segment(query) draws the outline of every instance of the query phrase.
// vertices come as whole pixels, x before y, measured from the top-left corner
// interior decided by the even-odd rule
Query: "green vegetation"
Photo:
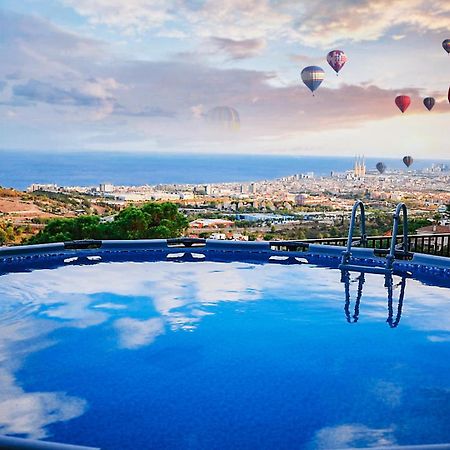
[[[6,244],[14,241],[15,235],[14,229],[12,225],[8,223],[4,222],[0,222],[0,245],[4,245]]]
[[[135,239],[170,238],[179,236],[188,227],[188,222],[185,216],[179,212],[175,204],[167,202],[162,204],[154,203],[147,203],[140,207],[130,206],[124,209],[110,222],[102,222],[100,217],[92,215],[73,218],[52,219],[47,224],[45,228],[27,242],[32,244],[56,242],[85,239]]]
[[[0,221],[0,246],[5,245],[14,244],[20,242],[23,237],[24,233],[30,233],[29,226],[19,226],[15,225],[8,221]]]
[[[426,227],[432,225],[433,222],[426,218],[408,218],[408,234],[416,234],[416,232],[419,228]],[[399,233],[403,233],[403,229],[402,216],[399,225]]]

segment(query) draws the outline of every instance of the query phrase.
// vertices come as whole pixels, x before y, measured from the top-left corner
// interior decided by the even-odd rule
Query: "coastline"
[[[0,171],[0,186],[24,190],[33,183],[87,186],[108,182],[117,185],[174,184],[190,184],[240,182],[246,182],[277,178],[299,173],[313,172],[317,176],[329,175],[331,171],[342,172],[352,169],[354,162],[354,157],[336,157],[253,155],[233,155],[217,154],[213,155],[191,154],[133,153],[80,152],[22,151],[0,150],[0,157],[6,170]],[[400,158],[392,159],[366,158],[367,167],[373,170],[378,161],[383,160],[390,170],[406,170]],[[433,162],[442,163],[446,160],[416,160],[412,169],[420,169],[430,166]]]

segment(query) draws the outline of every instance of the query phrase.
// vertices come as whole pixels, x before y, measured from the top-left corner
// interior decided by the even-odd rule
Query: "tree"
[[[0,229],[0,245],[3,245],[7,243],[7,235],[5,231],[1,228]]]
[[[28,241],[31,243],[45,243],[87,239],[135,239],[168,238],[180,236],[189,224],[186,217],[178,211],[178,207],[174,204],[167,202],[162,204],[152,203],[147,203],[140,207],[130,206],[124,209],[116,216],[114,221],[106,223],[101,223],[100,217],[93,215],[74,218],[54,219],[50,220],[42,231]]]

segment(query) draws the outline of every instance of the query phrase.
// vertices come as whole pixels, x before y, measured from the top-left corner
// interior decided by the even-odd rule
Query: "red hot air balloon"
[[[340,50],[333,50],[328,53],[327,57],[327,61],[331,67],[335,70],[336,74],[337,75],[344,65],[348,60],[348,59],[344,52]]]
[[[428,110],[431,111],[435,104],[435,99],[432,97],[426,97],[423,101],[423,103]]]
[[[409,107],[411,102],[411,98],[409,96],[405,95],[400,95],[395,98],[395,103],[402,113],[404,113],[408,107]]]

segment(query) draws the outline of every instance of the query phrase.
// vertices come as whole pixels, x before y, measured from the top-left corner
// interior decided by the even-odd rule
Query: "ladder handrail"
[[[367,239],[365,223],[365,208],[363,203],[361,200],[357,200],[353,206],[352,210],[351,219],[350,223],[346,249],[343,253],[342,258],[342,264],[346,264],[349,262],[351,255],[351,250],[353,238],[353,234],[356,222],[356,214],[358,209],[360,209],[360,214],[361,218],[360,220],[361,240],[361,246],[365,246],[367,242]]]
[[[392,236],[389,254],[386,256],[387,261],[386,265],[388,269],[392,269],[395,258],[396,244],[400,215],[402,212],[403,220],[403,235],[402,250],[405,255],[408,251],[408,227],[407,208],[404,203],[399,203],[396,207],[395,211],[393,215],[394,222],[393,223]]]
[[[396,243],[397,239],[399,223],[402,214],[403,216],[403,239],[401,252],[403,255],[407,255],[409,250],[408,239],[408,225],[407,208],[404,203],[398,203],[393,216],[393,224],[390,248],[386,258],[385,268],[376,268],[377,271],[384,270],[388,273],[393,271],[393,267],[396,255],[396,251],[397,247]],[[357,200],[353,206],[347,242],[346,250],[342,254],[340,269],[348,269],[351,265],[349,264],[352,256],[351,250],[352,248],[353,236],[356,220],[356,214],[359,208],[360,209],[361,219],[361,246],[367,246],[367,239],[365,225],[365,210],[363,202],[361,200]],[[352,268],[356,268],[360,266],[355,266]]]

